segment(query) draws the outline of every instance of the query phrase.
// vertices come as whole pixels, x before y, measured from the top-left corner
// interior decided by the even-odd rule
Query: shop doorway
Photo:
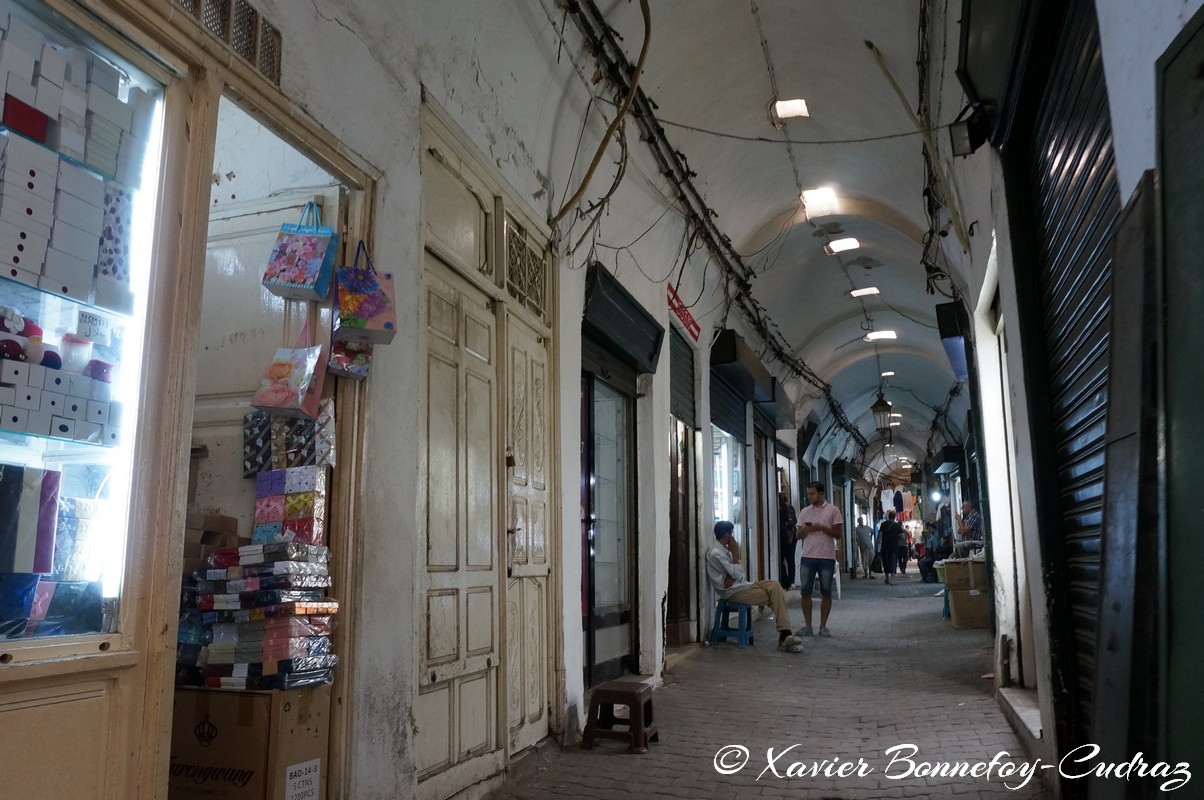
[[[593,373],[585,372],[582,381],[582,424],[584,536],[585,568],[585,614],[583,620],[585,652],[585,683],[586,687],[637,671],[636,574],[634,559],[636,540],[635,407],[633,394],[619,388]]]
[[[340,461],[335,440],[338,378],[326,374],[326,360],[319,359],[314,372],[322,375],[322,417],[312,422],[259,413],[250,405],[278,348],[320,344],[329,355],[330,303],[285,299],[262,287],[262,279],[283,224],[297,224],[308,207],[318,209],[321,221],[345,238],[345,188],[340,181],[228,98],[221,98],[218,108],[200,322],[196,344],[196,372],[192,436],[193,459],[183,560],[185,575],[206,567],[216,548],[291,540],[330,548],[332,564],[305,576],[310,591],[326,600],[354,595],[354,569],[344,527],[331,524],[342,517],[351,498],[337,492],[339,464],[346,467],[357,455],[346,442]],[[244,714],[249,707],[275,710],[283,697],[302,714],[292,722],[313,732],[301,751],[282,733],[240,724],[233,749],[250,763],[268,763],[281,748],[305,755],[297,760],[315,763],[317,779],[335,791],[342,774],[344,712],[353,627],[338,614],[302,615],[288,619],[286,654],[292,663],[324,668],[302,679],[288,667],[271,682],[266,629],[251,631],[258,623],[236,621],[233,614],[209,625],[186,604],[181,614],[172,744],[172,765],[206,764],[191,732],[207,716],[220,727],[222,716]],[[317,467],[322,475],[305,510],[286,518],[284,502],[305,493],[281,487],[279,515],[269,522],[258,475],[293,467]],[[210,584],[209,592],[240,592],[224,580]],[[236,608],[251,608],[261,601],[242,595]],[[272,585],[292,592],[291,576]],[[300,658],[300,647],[323,656]],[[335,252],[334,262],[343,264],[343,251]],[[241,690],[213,694],[212,688]]]
[[[696,504],[694,431],[685,423],[674,417],[671,421],[670,462],[670,516],[669,589],[667,601],[666,637],[668,646],[675,647],[691,642],[691,623],[694,616],[693,589],[697,578],[695,571],[698,563],[694,521]]]

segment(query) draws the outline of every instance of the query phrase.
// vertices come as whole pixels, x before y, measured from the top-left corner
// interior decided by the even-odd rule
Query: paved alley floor
[[[742,651],[731,643],[702,648],[671,666],[653,699],[661,739],[642,755],[631,755],[620,742],[600,741],[589,751],[548,742],[515,762],[503,786],[491,796],[497,800],[559,798],[799,798],[863,800],[935,796],[995,800],[1027,800],[1052,796],[1035,773],[1025,787],[1011,791],[1024,777],[918,777],[919,764],[990,763],[994,757],[1017,767],[1028,760],[992,695],[992,681],[981,677],[993,670],[992,644],[986,630],[955,630],[941,615],[943,599],[932,596],[939,586],[921,584],[912,569],[907,582],[890,588],[878,580],[843,581],[843,599],[834,601],[830,639],[808,638],[802,655],[777,652],[773,622],[756,623],[756,646]],[[797,589],[789,594],[793,627],[802,625]],[[824,760],[846,766],[846,777],[823,775]],[[769,748],[777,758],[770,768]]]

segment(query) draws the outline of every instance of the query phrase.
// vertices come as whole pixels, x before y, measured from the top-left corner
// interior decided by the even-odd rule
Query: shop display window
[[[735,525],[733,533],[737,542],[743,542],[743,519],[744,515],[743,492],[743,470],[744,448],[735,437],[712,425],[713,456],[714,520],[729,520]]]
[[[154,236],[164,87],[43,8],[13,4],[1,18],[0,71],[5,77],[0,133],[0,641],[115,631],[125,557],[143,365],[144,330]]]

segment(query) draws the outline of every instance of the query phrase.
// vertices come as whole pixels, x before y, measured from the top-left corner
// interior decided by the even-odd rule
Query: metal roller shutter
[[[711,417],[713,424],[734,437],[742,444],[747,444],[746,423],[746,399],[712,370],[710,387]]]
[[[695,398],[695,357],[693,349],[685,338],[675,328],[671,328],[670,345],[670,394],[671,414],[692,427],[698,427]]]
[[[1120,208],[1108,104],[1096,17],[1090,0],[1077,0],[1072,5],[1052,70],[1041,100],[1027,154],[1030,194],[1035,203],[1038,281],[1056,465],[1067,587],[1073,637],[1075,701],[1079,710],[1079,735],[1091,730],[1099,606],[1109,349],[1112,256],[1111,243]]]

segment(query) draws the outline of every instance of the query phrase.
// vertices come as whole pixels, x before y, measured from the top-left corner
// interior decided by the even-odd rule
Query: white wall
[[[1109,95],[1121,201],[1127,202],[1143,172],[1156,166],[1156,61],[1196,11],[1204,4],[1204,0],[1096,0],[1106,81]]]

